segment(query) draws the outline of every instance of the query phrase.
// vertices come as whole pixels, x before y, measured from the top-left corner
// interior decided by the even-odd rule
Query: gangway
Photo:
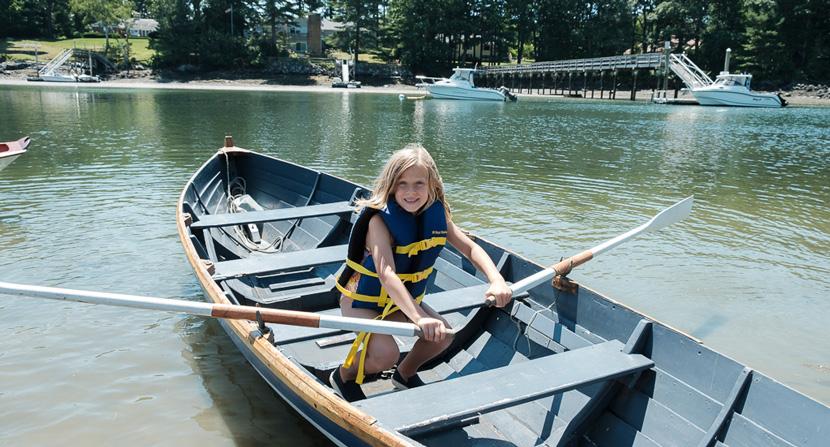
[[[691,89],[709,86],[713,83],[710,77],[688,58],[685,53],[680,54],[671,54],[669,60],[669,68]]]
[[[47,63],[44,67],[39,70],[38,75],[42,77],[50,76],[54,76],[56,71],[73,55],[73,48],[68,48],[64,50],[57,56]]]

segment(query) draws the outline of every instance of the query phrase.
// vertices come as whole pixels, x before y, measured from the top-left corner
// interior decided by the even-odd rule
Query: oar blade
[[[596,246],[589,251],[590,255],[584,258],[583,262],[594,257],[598,256],[604,252],[609,250],[624,242],[632,239],[643,233],[655,231],[680,221],[687,217],[691,212],[693,201],[693,196],[684,199],[659,213],[646,223],[628,232]]]
[[[655,231],[678,222],[688,217],[691,213],[694,201],[694,196],[690,196],[685,199],[664,210],[651,219],[647,225],[647,231]]]

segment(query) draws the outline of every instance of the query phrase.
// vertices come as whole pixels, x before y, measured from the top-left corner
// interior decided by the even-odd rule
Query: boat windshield
[[[741,86],[749,88],[751,78],[747,76],[723,76],[725,77],[720,77],[716,80],[715,84],[719,85],[728,86]]]
[[[472,72],[468,70],[458,70],[451,76],[450,80],[460,81],[464,81],[472,83]]]

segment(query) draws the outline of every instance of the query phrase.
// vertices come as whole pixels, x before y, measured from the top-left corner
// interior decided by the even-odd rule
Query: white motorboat
[[[759,107],[778,108],[786,106],[786,101],[778,94],[753,91],[750,89],[752,74],[734,74],[729,72],[729,61],[732,50],[727,48],[724,65],[724,70],[718,75],[713,83],[703,86],[699,86],[691,89],[692,94],[701,105],[716,106]]]
[[[748,74],[733,74],[726,72],[721,72],[713,83],[707,86],[695,88],[691,91],[696,100],[702,105],[752,107],[766,107],[779,108],[785,106],[786,102],[778,94],[759,92],[750,90],[752,75]]]
[[[515,101],[516,97],[512,94],[504,87],[497,89],[476,87],[474,83],[474,77],[475,69],[461,68],[455,68],[453,74],[449,79],[443,78],[435,78],[420,76],[416,77],[423,82],[416,85],[417,87],[426,89],[430,96],[437,99],[449,99],[468,100],[491,101]]]

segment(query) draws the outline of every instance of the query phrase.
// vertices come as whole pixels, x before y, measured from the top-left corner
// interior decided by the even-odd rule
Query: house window
[[[307,51],[307,43],[301,42],[296,42],[295,45],[295,51],[299,53],[306,53]]]

